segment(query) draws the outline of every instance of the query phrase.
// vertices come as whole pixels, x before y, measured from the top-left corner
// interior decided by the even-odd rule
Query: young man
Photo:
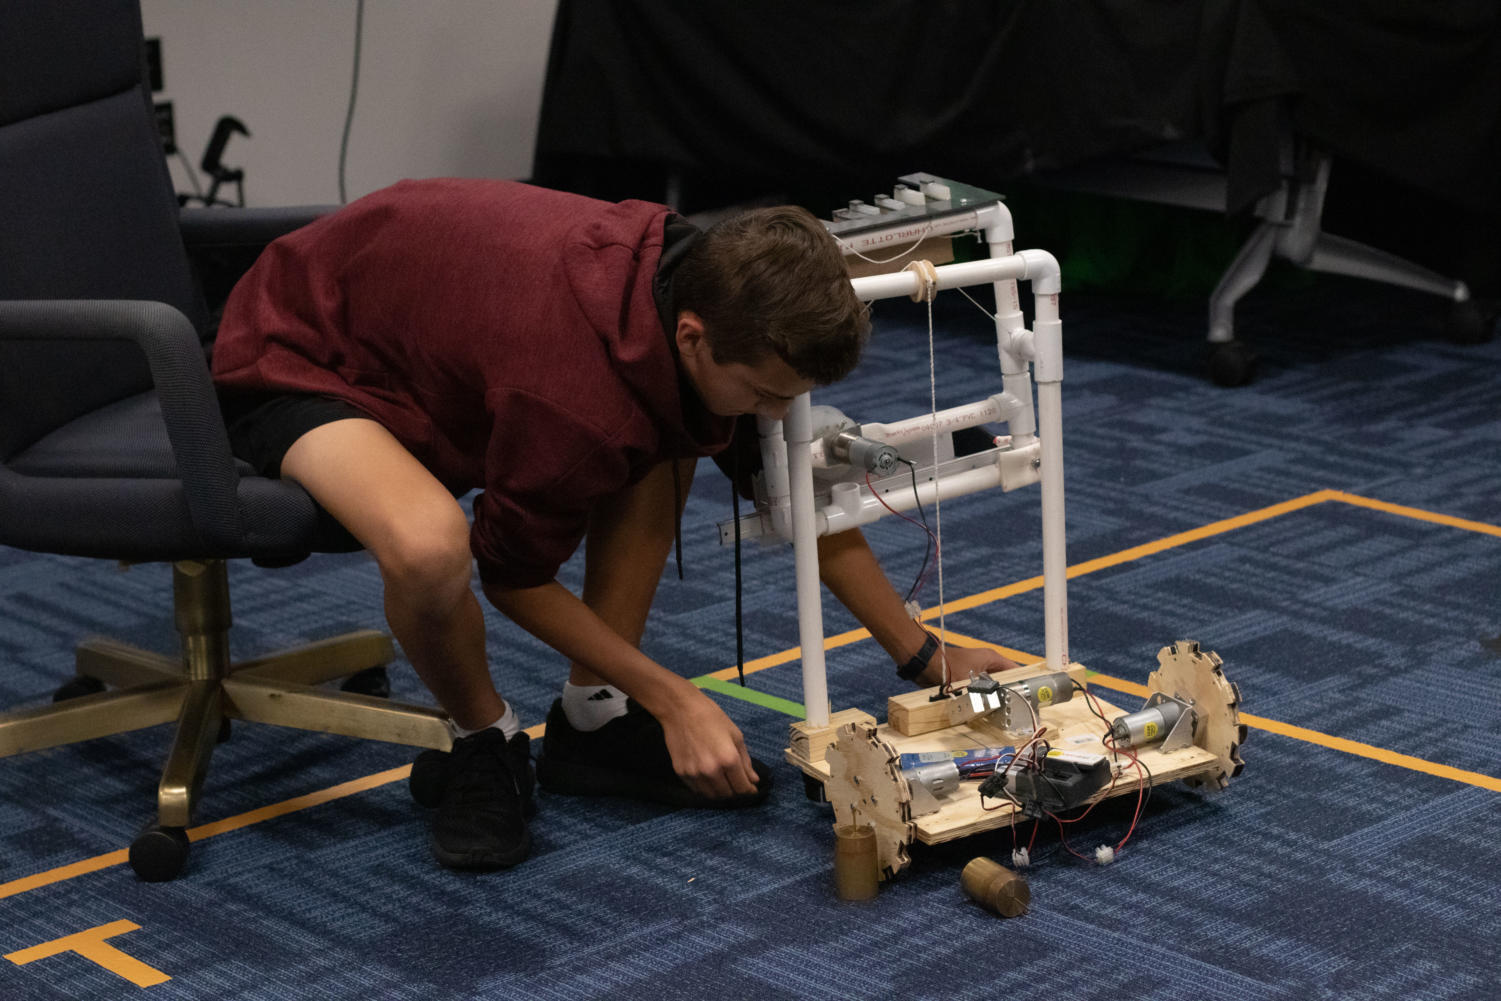
[[[836,244],[812,215],[795,208],[761,209],[700,232],[663,207],[640,202],[612,204],[509,182],[452,179],[403,183],[368,196],[273,244],[234,290],[224,312],[212,364],[236,452],[263,472],[296,480],[373,555],[383,579],[387,624],[420,677],[452,720],[454,749],[420,755],[413,791],[434,806],[433,851],[449,867],[491,869],[515,864],[529,852],[533,778],[527,737],[490,678],[482,610],[470,586],[471,561],[477,561],[484,595],[498,610],[571,660],[570,682],[550,715],[537,775],[546,787],[570,794],[622,793],[680,805],[743,806],[765,798],[771,773],[748,756],[740,731],[710,697],[641,653],[639,644],[695,459],[727,446],[737,414],[781,418],[795,396],[852,370],[868,333],[867,309],[852,294]],[[830,588],[900,661],[915,655],[928,637],[904,613],[857,532],[824,544]],[[556,582],[554,573],[586,537],[586,582],[580,598]],[[1008,666],[1001,657],[953,649],[948,660],[955,675]],[[478,488],[472,526],[455,497]],[[934,675],[930,648],[919,667]]]

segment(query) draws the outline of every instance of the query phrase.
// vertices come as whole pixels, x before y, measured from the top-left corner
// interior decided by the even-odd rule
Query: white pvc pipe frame
[[[995,289],[997,342],[1004,392],[1022,404],[1014,409],[1010,425],[1014,448],[1029,446],[1036,440],[1040,457],[1046,664],[1051,672],[1063,671],[1069,662],[1068,648],[1061,412],[1062,350],[1059,314],[1060,270],[1055,257],[1041,250],[1012,251],[1013,230],[1009,213],[1001,203],[993,203],[945,224],[946,233],[975,228],[984,232],[991,253],[989,259],[936,266],[937,291],[991,282]],[[809,395],[796,398],[782,424],[789,484],[805,712],[810,726],[828,726],[829,715],[820,583],[817,556],[817,526],[812,473],[812,428]],[[913,270],[851,279],[856,295],[864,301],[923,294],[923,278]],[[1032,332],[1025,331],[1017,289],[1018,279],[1032,282],[1035,310]],[[1032,426],[1031,383],[1037,386],[1036,427]],[[775,422],[762,424],[762,435],[775,431]]]

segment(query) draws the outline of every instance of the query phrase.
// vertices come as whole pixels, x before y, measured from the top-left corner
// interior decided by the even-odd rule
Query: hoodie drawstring
[[[672,467],[673,484],[674,488],[675,554],[677,574],[680,581],[684,579],[682,555],[682,538],[681,527],[683,502],[680,470],[677,459],[671,459],[670,463]]]

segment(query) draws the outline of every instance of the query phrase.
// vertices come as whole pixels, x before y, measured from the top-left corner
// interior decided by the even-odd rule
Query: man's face
[[[795,397],[811,390],[813,382],[800,376],[780,358],[771,355],[753,364],[739,363],[722,364],[714,360],[703,332],[702,323],[695,314],[685,312],[680,315],[677,334],[680,357],[685,373],[707,408],[713,413],[722,416],[754,415],[771,420],[782,420]]]

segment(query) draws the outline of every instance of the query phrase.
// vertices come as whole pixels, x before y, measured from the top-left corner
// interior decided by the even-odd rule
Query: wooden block
[[[888,701],[887,712],[888,725],[900,734],[912,736],[966,723],[976,716],[967,697],[953,697],[936,702],[930,701],[939,689],[935,687],[891,697]],[[1044,661],[993,675],[1000,683],[1004,684],[1050,673]],[[1082,665],[1076,663],[1068,665],[1067,672],[1078,684],[1085,684],[1086,670]]]
[[[831,715],[827,726],[814,728],[805,720],[794,723],[790,726],[789,746],[785,755],[789,762],[800,767],[823,762],[830,747],[837,741],[839,728],[847,724],[875,725],[876,721],[870,714],[858,709],[846,709]]]
[[[914,736],[963,724],[974,716],[968,700],[965,696],[955,696],[939,701],[930,701],[930,697],[938,691],[936,687],[916,693],[910,693],[889,698],[887,708],[887,721],[890,728],[905,736]]]

